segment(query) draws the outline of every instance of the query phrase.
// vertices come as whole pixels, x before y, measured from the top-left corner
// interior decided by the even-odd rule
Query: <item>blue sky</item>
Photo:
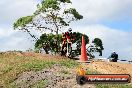
[[[132,27],[132,22],[128,22],[127,20],[117,21],[113,21],[105,20],[100,23],[102,24],[109,27],[121,30],[130,31],[131,31]]]
[[[119,58],[124,59],[132,59],[132,43],[131,39],[132,35],[132,10],[131,12],[132,6],[132,0],[84,0],[72,0],[73,4],[73,8],[74,6],[78,11],[80,13],[84,16],[84,19],[80,21],[71,24],[70,26],[73,30],[74,31],[78,31],[87,34],[90,38],[91,40],[97,37],[101,38],[103,42],[105,50],[103,52],[103,57],[108,57],[112,51],[117,51],[119,54]],[[19,18],[23,16],[31,15],[36,9],[36,6],[39,2],[39,0],[1,0],[0,5],[0,51],[15,50],[13,49],[20,50],[26,50],[29,48],[33,48],[33,42],[31,42],[30,36],[25,33],[22,32],[17,30],[13,30],[12,24]]]

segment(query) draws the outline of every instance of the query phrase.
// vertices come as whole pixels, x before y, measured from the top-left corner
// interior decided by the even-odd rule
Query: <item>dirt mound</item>
[[[32,57],[38,56],[36,55],[40,53],[30,52],[23,52],[23,56],[34,56]]]
[[[8,51],[6,52],[0,52],[0,55],[9,56],[23,56],[23,52],[21,51]]]
[[[20,76],[13,84],[14,84],[19,88],[27,88],[35,86],[38,81],[44,81],[45,79],[46,83],[42,86],[45,88],[96,88],[94,87],[96,86],[87,84],[82,86],[81,86],[76,83],[76,74],[75,69],[70,69],[66,67],[58,65],[54,65],[53,67],[48,69],[44,69],[40,71],[34,72],[33,71],[29,72],[25,72],[22,74]]]
[[[6,52],[0,52],[0,55],[6,57],[17,57],[15,56],[22,57],[34,57],[38,59],[38,58],[41,59],[50,60],[55,59],[59,60],[64,59],[67,57],[63,57],[59,55],[55,55],[45,54],[32,52],[28,52],[16,51],[8,51]]]

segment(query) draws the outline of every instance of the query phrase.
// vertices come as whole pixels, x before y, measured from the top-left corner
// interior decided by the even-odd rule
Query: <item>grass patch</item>
[[[29,71],[37,71],[42,70],[42,69],[51,67],[55,64],[57,63],[53,61],[36,61],[31,63],[27,63],[23,65],[22,66],[22,67]]]
[[[14,80],[18,78],[18,75],[26,71],[36,71],[41,70],[41,69],[50,67],[56,63],[57,63],[57,62],[50,60],[49,61],[45,59],[43,59],[45,60],[34,57],[17,56],[10,54],[12,55],[8,54],[10,55],[0,55],[0,66],[1,64],[0,69],[0,86],[2,86],[6,88],[10,88],[10,86],[9,86]]]
[[[86,72],[86,74],[101,74],[95,70],[91,69],[87,69]]]
[[[70,73],[69,72],[65,70],[61,70],[61,73],[66,74]]]
[[[68,68],[73,68],[79,66],[79,63],[74,60],[68,59],[64,60],[62,60],[58,63],[62,66],[66,66]]]
[[[47,80],[41,80],[39,81],[34,85],[30,88],[45,88],[47,83]]]
[[[5,88],[11,88],[11,84],[17,79],[20,74],[26,71],[37,71],[41,70],[45,68],[49,68],[53,66],[55,64],[60,64],[62,66],[66,66],[67,68],[71,68],[75,67],[79,65],[76,61],[72,60],[66,58],[61,60],[57,60],[49,59],[49,56],[47,60],[47,56],[46,58],[39,58],[31,56],[18,56],[14,54],[10,54],[12,53],[8,54],[0,54],[0,87],[3,86]],[[68,72],[67,71],[63,71],[64,74],[68,74]],[[41,81],[40,84],[42,83]]]
[[[31,61],[21,64],[20,64],[15,67],[14,67],[13,71],[12,69],[10,73],[7,73],[10,77],[4,79],[6,83],[6,84],[10,84],[11,83],[16,79],[18,78],[18,75],[26,71],[38,71],[43,69],[46,68],[52,67],[52,65],[53,65],[57,62],[53,61],[46,61],[36,60],[32,59]]]
[[[17,88],[17,87],[15,83],[12,83],[8,85],[8,88]]]
[[[4,65],[6,66],[1,67],[0,71],[0,75],[1,75],[10,71],[10,69],[11,71],[13,67],[8,65]]]

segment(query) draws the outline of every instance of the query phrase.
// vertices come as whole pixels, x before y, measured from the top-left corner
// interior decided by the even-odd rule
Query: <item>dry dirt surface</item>
[[[103,74],[130,74],[132,78],[132,64],[123,63],[111,62],[94,62],[89,64],[88,63],[87,68],[93,69]]]
[[[31,71],[29,72],[25,72],[22,74],[21,74],[19,78],[14,81],[16,82],[14,82],[17,87],[20,88],[32,88],[34,84],[38,82],[37,81],[43,80],[47,80],[46,84],[42,86],[44,87],[42,88],[94,88],[96,87],[92,84],[81,85],[77,84],[76,79],[76,74],[75,69],[70,69],[63,66],[58,65],[54,65],[53,67],[48,69],[44,69],[40,71],[35,72]]]

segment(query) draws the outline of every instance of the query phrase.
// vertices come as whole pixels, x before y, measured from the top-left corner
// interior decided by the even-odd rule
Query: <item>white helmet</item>
[[[70,32],[73,30],[70,28],[67,30]]]
[[[113,53],[116,53],[114,50]]]

